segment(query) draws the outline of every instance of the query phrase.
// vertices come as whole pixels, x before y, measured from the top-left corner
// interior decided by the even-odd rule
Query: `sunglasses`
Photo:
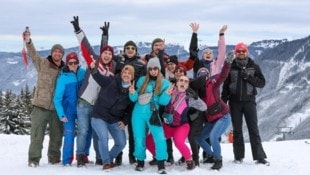
[[[185,79],[181,79],[183,78],[179,79],[179,82],[189,83],[189,80]]]
[[[147,69],[149,69],[149,71],[155,70],[158,70],[158,67],[152,67],[154,68],[151,67]]]
[[[74,62],[69,62],[66,64],[71,65],[76,65],[80,64],[76,61]]]
[[[246,53],[248,51],[244,50],[238,50],[235,52],[240,53]]]
[[[179,68],[175,70],[175,72],[180,73],[184,73],[185,72],[183,68]]]
[[[126,50],[136,50],[136,48],[132,46],[128,46],[127,45]]]

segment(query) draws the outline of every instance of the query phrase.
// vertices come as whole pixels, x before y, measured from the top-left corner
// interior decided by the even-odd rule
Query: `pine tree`
[[[1,118],[1,122],[3,125],[3,127],[1,127],[1,132],[7,134],[15,133],[14,132],[16,127],[18,127],[18,116],[15,110],[14,109],[16,105],[16,95],[13,94],[11,90],[7,90],[7,91],[4,96],[3,103],[3,117]]]
[[[20,133],[18,134],[29,134],[30,132],[31,122],[30,115],[33,108],[33,106],[31,103],[31,102],[33,95],[29,90],[29,88],[27,84],[26,85],[25,89],[26,90],[22,89],[20,94],[18,103],[16,103],[20,106],[17,108],[19,111],[20,127],[21,127],[18,132]]]
[[[0,91],[0,133],[4,133],[5,127],[5,120],[4,109],[5,109],[3,100],[4,96],[3,98],[3,93],[1,89]]]

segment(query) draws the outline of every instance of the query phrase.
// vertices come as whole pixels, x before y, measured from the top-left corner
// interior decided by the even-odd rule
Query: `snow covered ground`
[[[246,144],[246,155],[243,164],[234,164],[233,159],[232,144],[222,144],[223,168],[219,171],[210,170],[211,164],[202,164],[193,170],[186,170],[185,166],[175,166],[175,165],[166,167],[168,174],[173,175],[191,174],[196,175],[259,175],[310,175],[310,144],[305,144],[306,140],[295,140],[297,141],[265,142],[263,144],[266,153],[271,164],[270,166],[260,165],[255,164],[255,163],[252,159],[249,143]],[[146,166],[144,172],[138,172],[134,170],[134,165],[129,165],[127,156],[123,156],[123,165],[119,167],[114,168],[109,172],[102,171],[102,167],[90,164],[85,168],[76,168],[76,161],[74,161],[72,167],[64,167],[61,165],[51,165],[47,163],[47,150],[48,136],[46,136],[44,143],[44,148],[42,153],[43,157],[40,162],[40,166],[36,168],[31,168],[27,166],[27,153],[30,140],[30,136],[4,135],[0,133],[0,139],[1,147],[0,152],[1,174],[6,175],[19,175],[23,174],[30,175],[94,175],[110,174],[117,175],[131,174],[152,175],[157,174],[157,167],[150,167],[146,161]],[[174,147],[174,156],[176,160],[180,157],[178,150]],[[90,160],[95,160],[93,150],[90,156]],[[129,149],[125,148],[124,151],[124,155],[127,155]],[[147,161],[152,160],[149,152]],[[113,144],[112,140],[110,144]]]

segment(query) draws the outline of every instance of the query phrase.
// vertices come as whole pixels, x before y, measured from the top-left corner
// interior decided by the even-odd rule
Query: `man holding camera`
[[[269,165],[269,163],[266,159],[266,155],[262,145],[258,127],[257,118],[256,102],[255,99],[257,92],[256,88],[263,88],[265,85],[265,80],[264,76],[261,71],[260,67],[248,56],[248,50],[247,46],[243,43],[238,43],[235,47],[234,51],[236,59],[234,60],[232,64],[230,73],[223,85],[222,99],[227,102],[228,100],[231,113],[233,129],[233,149],[234,153],[235,163],[242,163],[244,157],[245,151],[244,141],[242,127],[243,118],[243,114],[248,128],[253,159],[259,164]]]

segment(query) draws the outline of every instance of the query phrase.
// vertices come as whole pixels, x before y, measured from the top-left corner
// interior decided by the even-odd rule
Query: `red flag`
[[[23,61],[25,66],[26,69],[28,67],[28,63],[26,50],[25,47],[23,47],[22,52]]]

